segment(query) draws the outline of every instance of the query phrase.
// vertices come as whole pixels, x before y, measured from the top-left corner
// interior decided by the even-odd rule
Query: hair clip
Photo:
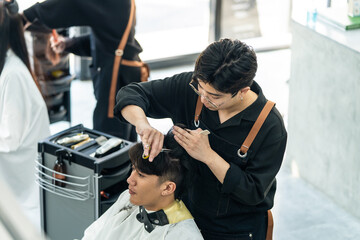
[[[151,146],[148,144],[147,143],[144,147],[146,148],[144,149],[149,149],[150,152]],[[149,155],[145,155],[143,152],[142,157],[144,159],[148,159],[149,157]]]
[[[171,151],[171,149],[163,148],[162,148],[160,152],[161,153],[167,153]],[[143,152],[142,157],[144,159],[148,159],[149,157],[149,155],[145,155]]]

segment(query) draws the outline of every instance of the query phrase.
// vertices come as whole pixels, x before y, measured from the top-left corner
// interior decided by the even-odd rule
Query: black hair
[[[195,68],[193,75],[193,78],[196,83],[199,80],[209,84],[214,88],[220,92],[234,94],[241,90],[241,89],[252,85],[257,69],[257,58],[254,50],[249,46],[239,40],[223,39],[211,44],[201,53],[196,61]]]
[[[5,64],[6,54],[9,46],[15,54],[19,57],[26,66],[31,74],[33,75],[31,70],[29,58],[24,36],[23,24],[21,16],[17,12],[17,4],[15,0],[9,2],[2,0],[0,0],[0,75],[2,71]],[[37,81],[33,78],[36,84],[39,88]]]
[[[131,161],[135,168],[141,172],[146,174],[159,176],[160,183],[168,180],[173,181],[176,185],[176,189],[174,195],[176,199],[181,199],[191,181],[194,174],[192,174],[193,169],[193,161],[187,153],[176,141],[173,134],[171,129],[165,136],[164,140],[164,144],[163,148],[172,150],[168,152],[160,152],[160,154],[154,158],[153,162],[149,162],[148,159],[142,159],[143,147],[142,143],[137,143],[129,150],[129,154]],[[183,127],[183,125],[177,124],[177,126]]]

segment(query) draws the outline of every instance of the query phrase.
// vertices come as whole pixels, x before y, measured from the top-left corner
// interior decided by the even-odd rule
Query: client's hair
[[[141,172],[146,174],[159,176],[160,183],[168,180],[173,181],[176,185],[176,189],[174,194],[176,199],[180,199],[188,187],[188,185],[191,181],[191,172],[193,168],[192,164],[192,160],[185,150],[177,143],[175,139],[171,129],[165,136],[164,140],[164,144],[163,148],[172,150],[168,152],[162,152],[150,163],[146,158],[145,161],[142,157],[143,151],[143,147],[142,143],[138,143],[129,150],[129,154],[131,161],[135,168]],[[177,124],[177,126],[184,127],[183,125]]]

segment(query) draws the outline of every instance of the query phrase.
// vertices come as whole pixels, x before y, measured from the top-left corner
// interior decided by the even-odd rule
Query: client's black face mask
[[[7,8],[10,14],[14,14],[18,13],[19,9],[18,5],[16,1],[17,0],[12,0],[9,2],[5,0],[5,5]]]

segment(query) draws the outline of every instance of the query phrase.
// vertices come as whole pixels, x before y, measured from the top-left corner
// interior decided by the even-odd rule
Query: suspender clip
[[[116,49],[118,50],[115,50],[115,55],[117,56],[121,56],[119,57],[123,56],[123,52],[124,54],[123,50],[119,49]]]

